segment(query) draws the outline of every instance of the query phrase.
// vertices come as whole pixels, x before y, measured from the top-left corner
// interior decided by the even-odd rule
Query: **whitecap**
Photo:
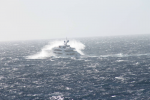
[[[49,44],[44,46],[41,50],[42,51],[38,52],[35,54],[27,56],[26,59],[44,59],[50,57],[55,57],[57,56],[53,53],[52,49],[55,47],[58,47],[59,45],[63,45],[64,42],[62,41],[51,41],[53,42],[49,42]],[[81,51],[85,48],[85,45],[78,41],[74,40],[73,40],[68,43],[71,47],[72,47],[76,49],[76,51],[82,55],[83,55],[85,54]]]
[[[52,96],[48,98],[51,100],[64,100],[64,96],[63,98],[64,95],[61,93],[59,92],[55,92],[49,95]]]
[[[114,77],[117,79],[123,81],[126,79],[121,76],[119,77]]]

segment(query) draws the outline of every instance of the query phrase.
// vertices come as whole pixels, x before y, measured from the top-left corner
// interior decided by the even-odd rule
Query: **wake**
[[[55,41],[49,42],[49,44],[44,46],[41,50],[42,51],[35,53],[37,54],[27,56],[26,59],[45,59],[49,57],[53,57],[57,56],[53,53],[52,49],[55,47],[58,47],[59,45],[63,45],[64,41],[63,40],[61,41]],[[68,44],[72,47],[76,49],[76,51],[82,55],[83,55],[85,54],[81,51],[84,50],[85,46],[85,45],[80,42],[75,40],[71,40]]]

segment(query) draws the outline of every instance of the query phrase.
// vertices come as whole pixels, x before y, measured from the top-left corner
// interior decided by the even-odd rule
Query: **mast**
[[[69,39],[68,41],[66,36],[66,41],[64,41],[64,45],[66,46],[69,41]]]

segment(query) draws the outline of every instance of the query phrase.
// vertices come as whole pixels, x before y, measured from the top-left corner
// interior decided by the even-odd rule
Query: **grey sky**
[[[18,40],[39,39],[63,38],[68,37],[83,37],[113,35],[120,35],[141,34],[150,33],[150,0],[1,0],[0,3],[0,41]]]

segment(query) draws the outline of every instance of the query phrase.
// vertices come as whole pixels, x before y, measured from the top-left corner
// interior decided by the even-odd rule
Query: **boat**
[[[67,43],[70,41],[66,39],[66,41],[64,41],[64,45],[59,45],[58,47],[54,47],[52,50],[54,54],[58,57],[70,57],[79,58],[80,57],[80,53],[77,52],[76,49],[67,44]]]

